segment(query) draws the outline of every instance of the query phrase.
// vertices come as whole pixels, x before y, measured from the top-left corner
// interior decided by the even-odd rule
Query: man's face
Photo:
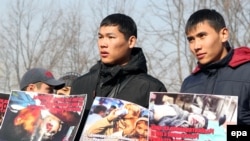
[[[188,121],[191,126],[195,128],[201,128],[205,127],[206,122],[205,118],[201,115],[195,114],[190,114],[188,118]]]
[[[98,46],[101,60],[104,64],[115,65],[123,65],[127,64],[130,58],[131,47],[132,48],[133,48],[135,44],[136,38],[133,36],[131,36],[127,41],[125,38],[124,34],[122,33],[118,30],[118,26],[103,26],[99,28]]]
[[[223,42],[226,42],[228,39],[228,30],[225,28],[221,29],[219,32],[219,33],[215,31],[215,29],[210,26],[207,21],[206,21],[199,23],[192,29],[188,32],[187,37],[189,44],[190,49],[191,51],[199,62],[201,64],[207,64],[218,61],[225,57],[227,53],[226,49],[223,45]]]
[[[59,95],[70,95],[70,93],[71,87],[67,86],[65,87],[64,87],[56,91],[58,92],[55,92]]]
[[[35,87],[37,88],[35,92],[44,93],[53,93],[53,87],[48,85],[44,83],[42,83],[40,87],[41,88]]]
[[[46,83],[39,82],[34,84],[29,84],[26,90],[27,91],[41,93],[53,93],[54,88],[53,87],[46,84]]]

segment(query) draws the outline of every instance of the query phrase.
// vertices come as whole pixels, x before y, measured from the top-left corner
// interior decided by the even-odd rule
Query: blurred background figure
[[[62,88],[56,91],[56,94],[61,95],[70,95],[71,86],[73,81],[78,77],[81,75],[75,72],[69,72],[67,73],[58,79],[61,81],[64,81],[65,82],[65,86]]]
[[[90,126],[97,121],[105,117],[105,115],[106,117],[107,107],[103,105],[96,105],[93,110],[92,114],[89,115],[86,123],[87,123],[84,128],[86,128],[83,130],[87,130],[89,127]]]
[[[106,115],[106,116],[109,115],[110,112],[117,108],[115,105],[111,105],[109,109],[107,110]]]
[[[54,93],[54,89],[55,90],[61,89],[65,85],[63,81],[57,80],[54,77],[51,71],[48,70],[43,68],[33,68],[29,70],[22,76],[20,84],[20,90],[25,91],[35,92],[46,93]]]

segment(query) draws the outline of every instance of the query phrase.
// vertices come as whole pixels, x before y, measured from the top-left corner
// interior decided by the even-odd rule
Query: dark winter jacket
[[[198,66],[190,76],[185,79],[183,83],[181,88],[181,92],[186,93],[195,93],[210,94],[227,95],[238,96],[239,99],[238,104],[238,119],[237,124],[246,124],[250,125],[250,48],[244,47],[239,48],[233,49],[230,48],[228,55],[223,59],[218,62],[204,66]]]
[[[86,109],[84,113],[83,122],[85,122],[88,112],[95,96],[110,97],[111,93],[113,94],[112,98],[113,97],[129,101],[140,105],[144,107],[148,107],[149,99],[149,93],[152,91],[162,92],[166,92],[166,89],[162,82],[155,78],[147,74],[146,60],[141,48],[132,48],[132,54],[131,59],[126,66],[107,66],[103,64],[99,61],[96,65],[94,65],[88,73],[80,77],[73,82],[71,90],[71,94],[87,94],[87,100]],[[123,86],[123,84],[127,84]]]

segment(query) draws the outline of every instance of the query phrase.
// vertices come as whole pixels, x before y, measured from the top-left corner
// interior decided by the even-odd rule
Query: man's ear
[[[137,39],[135,36],[130,36],[129,40],[128,38],[129,48],[131,48],[135,47]]]
[[[26,89],[26,91],[32,91],[30,92],[34,91],[35,87],[36,87],[35,84],[29,84]]]
[[[229,30],[225,27],[221,29],[221,38],[222,42],[224,42],[228,41],[229,37]]]

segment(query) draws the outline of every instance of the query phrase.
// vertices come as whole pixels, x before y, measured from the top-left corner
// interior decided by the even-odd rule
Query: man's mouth
[[[105,51],[101,51],[101,57],[107,57],[109,53]]]
[[[205,57],[205,53],[198,53],[200,54],[196,54],[197,59],[199,60],[204,58]]]

